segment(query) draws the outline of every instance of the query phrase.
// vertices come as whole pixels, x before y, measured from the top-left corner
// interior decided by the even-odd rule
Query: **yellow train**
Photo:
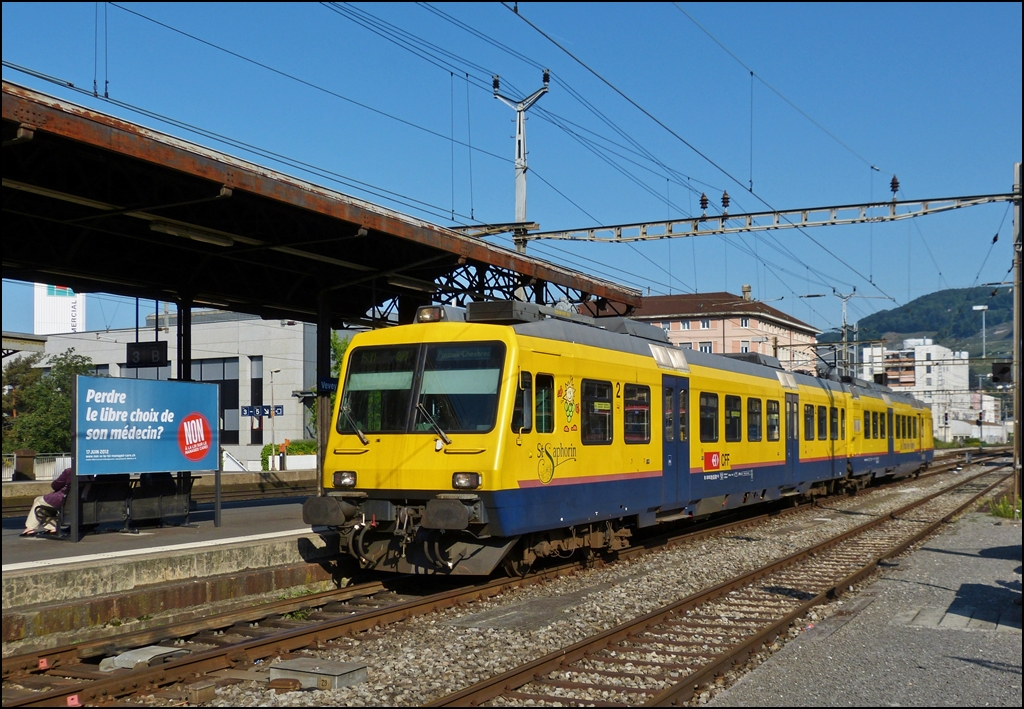
[[[415,324],[356,334],[345,356],[323,474],[324,495],[308,499],[302,511],[305,523],[340,532],[344,547],[365,568],[424,574],[488,574],[500,564],[517,573],[542,557],[625,548],[634,530],[776,499],[864,487],[875,477],[908,475],[925,467],[933,457],[931,411],[915,399],[860,380],[838,381],[783,371],[775,358],[755,354],[723,356],[676,348],[659,328],[623,318],[588,319],[532,304],[512,301],[470,304],[466,310],[437,305],[419,309]]]

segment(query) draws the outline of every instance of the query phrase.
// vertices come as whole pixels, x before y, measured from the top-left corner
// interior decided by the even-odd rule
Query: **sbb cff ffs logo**
[[[730,454],[717,452],[704,452],[704,470],[717,470],[730,468]]]

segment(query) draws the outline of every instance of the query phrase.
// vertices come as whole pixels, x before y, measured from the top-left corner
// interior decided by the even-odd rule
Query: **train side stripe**
[[[568,478],[556,478],[545,484],[538,480],[517,480],[519,488],[535,488],[608,482],[616,482],[657,477],[664,475],[662,470],[628,473]]]

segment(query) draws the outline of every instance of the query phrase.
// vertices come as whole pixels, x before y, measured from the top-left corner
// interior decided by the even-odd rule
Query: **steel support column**
[[[191,381],[191,361],[192,327],[191,318],[193,301],[191,297],[182,295],[177,302],[177,326],[176,330],[177,362],[177,380],[182,381]]]
[[[317,383],[316,387],[317,455],[317,487],[318,495],[323,495],[323,482],[325,459],[332,416],[331,405],[331,393],[337,385],[331,373],[331,320],[330,291],[322,289],[319,293],[317,307],[316,358]]]

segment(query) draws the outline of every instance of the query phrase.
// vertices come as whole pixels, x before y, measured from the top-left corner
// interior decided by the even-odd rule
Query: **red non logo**
[[[704,470],[714,470],[719,468],[721,464],[721,455],[717,452],[706,453],[704,455]]]
[[[201,413],[191,413],[182,420],[179,426],[178,437],[178,442],[181,452],[188,460],[197,461],[205,457],[211,448],[212,440],[212,432],[209,422]]]

